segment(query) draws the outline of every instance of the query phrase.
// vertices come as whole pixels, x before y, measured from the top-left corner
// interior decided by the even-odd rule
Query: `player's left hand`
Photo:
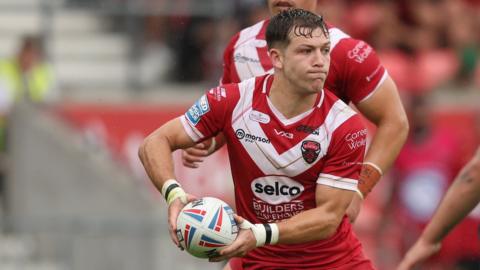
[[[256,240],[254,235],[251,229],[240,229],[236,239],[231,245],[225,247],[219,251],[219,256],[210,258],[209,261],[212,262],[218,262],[229,259],[233,257],[241,257],[245,256],[248,252],[256,247]],[[235,220],[239,225],[244,222],[244,218],[237,215],[234,215]]]
[[[409,270],[418,264],[431,256],[440,250],[442,244],[438,243],[431,243],[426,241],[422,238],[418,238],[420,239],[411,247],[402,260],[396,270]]]
[[[358,216],[360,212],[362,203],[363,203],[363,199],[361,198],[359,194],[356,193],[353,197],[351,202],[346,210],[346,214],[348,217],[351,223],[354,223]]]
[[[176,246],[183,250],[183,248],[181,247],[176,233],[177,229],[177,219],[180,212],[186,204],[192,201],[197,199],[197,197],[193,195],[189,194],[185,194],[187,195],[187,201],[188,202],[184,203],[180,200],[180,198],[175,199],[171,204],[168,209],[168,219],[169,227],[168,225],[170,236],[172,240]]]

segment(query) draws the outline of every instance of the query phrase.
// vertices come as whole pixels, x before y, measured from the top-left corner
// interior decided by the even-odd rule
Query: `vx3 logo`
[[[294,135],[291,133],[280,130],[280,131],[276,129],[274,129],[276,135],[281,137],[285,137],[289,139],[293,139]]]

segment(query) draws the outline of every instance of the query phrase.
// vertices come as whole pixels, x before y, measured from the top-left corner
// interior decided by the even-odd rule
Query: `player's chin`
[[[321,91],[323,89],[324,85],[324,78],[316,78],[312,80],[312,89],[313,89],[317,92]]]

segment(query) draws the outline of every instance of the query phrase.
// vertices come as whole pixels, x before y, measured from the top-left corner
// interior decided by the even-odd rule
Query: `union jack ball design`
[[[219,199],[211,197],[205,197],[188,203],[179,214],[177,221],[177,236],[181,246],[192,255],[199,258],[207,258],[217,256],[219,249],[232,243],[236,238],[238,231],[238,227],[233,216],[233,211],[231,207],[223,201]]]

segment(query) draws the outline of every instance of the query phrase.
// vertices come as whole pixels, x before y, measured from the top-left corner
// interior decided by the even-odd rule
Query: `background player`
[[[331,50],[331,65],[325,86],[346,103],[353,102],[363,115],[376,125],[377,129],[366,155],[359,184],[360,196],[355,196],[347,212],[352,222],[357,218],[360,209],[361,198],[366,196],[384,173],[388,170],[397,156],[406,139],[408,132],[408,121],[396,88],[395,84],[381,64],[374,50],[366,42],[352,38],[338,28],[327,24],[332,45]],[[264,20],[237,33],[231,40],[224,52],[224,68],[221,84],[236,83],[249,78],[273,72],[272,64],[268,55],[265,39],[265,32],[269,20]],[[223,145],[223,139],[219,135],[207,152],[202,144],[195,148],[191,148],[183,152],[182,156],[184,165],[194,168],[202,161],[204,156],[208,155]],[[301,8],[313,12],[317,11],[317,1],[311,0],[268,0],[268,7],[272,15],[291,8]],[[308,125],[300,128],[304,132],[315,132]]]
[[[352,109],[323,87],[328,73],[330,60],[330,42],[328,32],[322,18],[308,11],[295,9],[281,13],[272,19],[266,32],[269,52],[274,68],[274,75],[265,75],[247,80],[239,84],[229,84],[212,89],[191,107],[186,114],[165,124],[147,138],[140,149],[140,156],[147,172],[156,186],[166,198],[169,205],[169,222],[173,242],[179,243],[174,233],[176,216],[186,201],[186,194],[175,180],[171,154],[176,148],[187,147],[223,131],[228,146],[233,177],[235,185],[236,205],[238,214],[257,224],[253,225],[239,217],[241,231],[233,244],[222,251],[215,261],[243,255],[241,266],[246,269],[289,269],[294,268],[317,269],[373,269],[371,263],[363,256],[361,245],[354,235],[345,213],[346,209],[355,193],[366,144],[359,143],[351,148],[348,139],[355,137],[355,143],[366,140],[366,130],[359,117]],[[305,134],[298,126],[310,125],[319,132]],[[286,136],[278,136],[279,130],[283,132]]]
[[[436,211],[432,219],[414,245],[408,251],[397,269],[400,270],[407,270],[411,269],[416,265],[439,251],[441,247],[441,241],[450,231],[458,223],[480,202],[480,147],[474,156],[465,166],[459,174],[452,185],[447,192],[443,200]]]

